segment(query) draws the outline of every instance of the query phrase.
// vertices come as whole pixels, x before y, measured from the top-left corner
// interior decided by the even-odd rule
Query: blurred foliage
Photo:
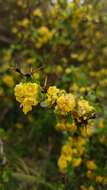
[[[107,99],[107,40],[106,36],[107,30],[107,4],[106,0],[99,1],[95,0],[90,1],[86,0],[82,1],[76,0],[69,2],[66,0],[58,0],[54,1],[46,0],[0,0],[0,91],[0,190],[53,190],[107,190]],[[93,120],[89,119],[88,125],[83,119],[77,128],[73,125],[70,132],[69,127],[52,109],[47,109],[44,105],[35,107],[25,116],[14,98],[14,89],[16,85],[21,82],[31,81],[31,79],[47,89],[51,86],[56,86],[61,89],[65,90],[78,98],[82,97],[89,102],[96,110],[96,118]],[[74,155],[73,161],[67,165],[65,173],[61,171],[65,164],[65,156],[69,161],[71,158],[71,151]],[[69,114],[66,119],[68,123],[73,124],[73,119]],[[55,124],[58,118],[59,123]]]

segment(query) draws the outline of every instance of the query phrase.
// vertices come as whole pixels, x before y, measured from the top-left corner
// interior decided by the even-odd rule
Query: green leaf
[[[74,119],[72,115],[70,114],[68,115],[67,116],[67,122],[71,124],[74,122]]]

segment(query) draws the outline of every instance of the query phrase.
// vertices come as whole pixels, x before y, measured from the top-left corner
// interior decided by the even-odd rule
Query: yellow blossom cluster
[[[18,22],[18,25],[23,27],[26,28],[29,26],[30,22],[31,21],[27,18],[24,18],[24,19]]]
[[[92,160],[88,160],[86,164],[86,167],[91,170],[95,170],[97,166],[96,165],[94,161]]]
[[[17,5],[23,9],[26,9],[27,7],[27,2],[26,4],[24,0],[16,0]]]
[[[88,121],[88,124],[83,126],[83,128],[82,126],[80,130],[81,132],[81,136],[88,137],[92,136],[96,131],[96,129],[94,123],[92,121]]]
[[[45,44],[51,39],[52,39],[53,35],[53,31],[51,31],[47,28],[49,27],[44,26],[40,26],[42,27],[38,28],[37,33],[38,33],[38,37],[36,43],[36,48],[40,49],[38,48],[40,48]]]
[[[33,11],[33,16],[36,17],[42,17],[42,13],[40,9],[38,8]]]
[[[11,51],[10,50],[6,50],[3,55],[3,61],[5,62],[4,66],[7,66],[6,64],[7,63],[9,63],[11,61],[12,57]],[[8,66],[8,68],[9,66],[8,64]]]
[[[86,174],[87,178],[91,179],[91,180],[95,181],[99,184],[107,184],[107,177],[102,175],[95,175],[98,173],[95,174],[94,170],[95,171],[96,171],[98,167],[95,162],[95,160],[89,160],[87,161],[86,162],[86,166],[88,170],[87,170]]]
[[[50,86],[47,91],[46,98],[46,102],[48,106],[53,106],[51,105],[55,104],[56,101],[59,95],[60,91],[56,86]]]
[[[72,132],[72,133],[76,132],[77,128],[76,124],[74,123],[76,122],[70,123],[65,120],[63,118],[61,121],[57,123],[55,127],[57,130],[64,131]]]
[[[76,101],[74,95],[70,93],[66,93],[64,90],[60,90],[54,86],[51,87],[50,86],[47,92],[47,94],[46,103],[51,106],[54,104],[55,104],[55,111],[61,114],[62,115],[66,115],[74,110],[74,109],[76,105]]]
[[[2,79],[4,84],[9,87],[13,87],[14,85],[14,80],[12,76],[10,75],[5,75]]]
[[[93,106],[91,106],[87,100],[81,99],[78,101],[78,107],[77,108],[78,110],[77,111],[79,116],[81,117],[87,114],[88,114],[94,110]]]
[[[55,111],[61,114],[62,115],[67,115],[68,113],[72,113],[74,116],[75,117],[78,119],[78,118],[87,116],[89,114],[94,111],[93,105],[92,107],[87,100],[81,99],[76,98],[72,93],[67,93],[63,90],[58,89],[56,86],[52,86],[48,88],[46,96],[46,102],[48,106],[56,105],[55,106]]]
[[[94,160],[87,160],[86,162],[86,166],[87,170],[86,175],[89,179],[92,179],[94,175],[93,176],[93,172],[97,169],[97,166]]]
[[[75,117],[74,118],[78,117],[83,116],[93,110],[93,107],[89,105],[88,101],[84,100],[78,100],[73,94],[69,93],[67,93],[63,90],[58,89],[56,86],[50,86],[47,91],[46,94],[44,92],[45,98],[45,100],[44,101],[47,106],[48,107],[52,107],[52,105],[55,112],[63,116],[68,116],[66,115],[71,114]],[[40,87],[38,84],[29,82],[27,83],[21,83],[17,85],[16,84],[15,91],[16,100],[20,102],[23,109],[24,113],[26,113],[31,110],[31,107],[37,105],[38,102],[36,98],[35,97],[37,96],[39,89],[40,91]],[[70,131],[76,130],[76,126],[77,125],[73,124],[72,125],[64,121],[63,123],[63,120],[60,124],[58,123],[56,127],[56,128],[65,129],[65,127],[68,131],[72,130]],[[28,105],[30,106],[27,106]]]
[[[22,123],[16,123],[15,126],[17,129],[22,129],[24,127]]]
[[[107,177],[106,176],[102,176],[98,175],[95,177],[95,181],[98,183],[103,184],[107,184]]]
[[[64,94],[59,97],[58,96],[57,103],[57,104],[55,108],[57,112],[62,113],[60,114],[65,115],[73,111],[76,105],[76,103],[74,95],[73,95],[70,93],[66,94],[64,96]]]
[[[40,87],[37,83],[33,83],[30,82],[26,83],[21,83],[17,85],[16,84],[15,91],[16,100],[21,103],[21,107],[23,108],[23,112],[26,114],[28,112],[32,110],[32,106],[35,106],[39,103],[38,98],[40,91]]]
[[[78,138],[73,137],[69,137],[68,142],[64,145],[63,145],[61,150],[61,154],[58,160],[58,166],[61,173],[65,173],[67,172],[67,168],[70,166],[74,168],[79,167],[81,165],[82,161],[82,156],[85,150],[86,139],[81,137],[76,137]]]

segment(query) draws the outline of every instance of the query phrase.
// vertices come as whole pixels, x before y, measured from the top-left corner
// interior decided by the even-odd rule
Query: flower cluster
[[[38,38],[36,44],[36,48],[40,49],[38,48],[40,48],[50,40],[52,39],[53,35],[53,31],[51,31],[45,26],[41,26],[43,27],[38,28],[37,32],[38,34]]]
[[[10,75],[5,75],[2,79],[4,84],[9,87],[13,87],[14,85],[14,80],[12,76]]]
[[[76,137],[69,137],[68,142],[64,145],[63,145],[61,150],[61,154],[58,160],[58,166],[61,173],[66,173],[68,168],[68,167],[72,167],[75,168],[80,166],[82,161],[82,156],[85,150],[86,140],[85,138],[80,137],[74,138]]]
[[[50,86],[47,91],[46,98],[46,100],[45,101],[48,106],[51,106],[56,103],[57,99],[59,95],[60,91],[56,86]]]
[[[42,17],[42,13],[40,9],[38,8],[36,8],[33,12],[33,16],[36,17]]]
[[[71,132],[72,133],[76,132],[77,128],[77,126],[75,122],[71,123],[67,122],[66,119],[62,119],[61,121],[57,123],[55,127],[57,130]]]
[[[21,103],[21,107],[23,108],[23,112],[26,114],[28,112],[32,110],[32,106],[36,106],[39,102],[38,97],[40,93],[40,87],[37,83],[33,83],[30,82],[26,83],[21,83],[17,85],[16,84],[15,91],[16,100]]]
[[[73,111],[76,105],[76,101],[74,95],[70,93],[67,93],[63,90],[61,90],[57,88],[54,86],[50,87],[49,88],[46,95],[46,103],[51,106],[54,105],[55,109],[56,112],[61,114],[62,115],[67,115],[69,113]]]
[[[93,111],[94,107],[93,109],[93,106],[90,105],[89,102],[83,99],[78,101],[78,105],[77,110],[78,108],[78,115],[81,117]]]
[[[75,97],[71,94],[70,93],[66,94],[64,96],[64,94],[59,97],[58,96],[57,103],[57,104],[55,108],[57,112],[58,112],[63,115],[65,115],[73,111],[76,105]]]
[[[94,161],[92,160],[88,160],[86,164],[87,168],[91,170],[95,170],[96,169],[96,165]]]

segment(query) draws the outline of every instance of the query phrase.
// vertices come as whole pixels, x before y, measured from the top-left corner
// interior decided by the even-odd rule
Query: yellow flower
[[[35,72],[32,74],[32,78],[36,80],[38,80],[40,77],[40,73],[39,72]]]
[[[38,29],[38,33],[41,35],[44,35],[45,33],[48,34],[49,30],[46,26],[42,26]]]
[[[86,173],[86,175],[88,178],[92,178],[93,177],[93,173],[92,170],[88,170]]]
[[[89,186],[88,190],[95,190],[95,189],[92,185],[90,186]]]
[[[33,11],[33,16],[37,17],[41,17],[42,15],[42,13],[40,9],[38,8]]]
[[[61,151],[63,155],[68,156],[70,156],[71,158],[72,154],[72,149],[70,144],[68,144],[70,143],[66,144],[62,147],[62,151]]]
[[[18,31],[19,30],[15,27],[14,28],[13,26],[12,31],[15,35]]]
[[[23,124],[21,123],[17,123],[16,122],[15,127],[19,129],[23,128]]]
[[[102,183],[100,182],[102,182],[104,178],[101,176],[96,176],[96,182]]]
[[[66,126],[64,122],[62,121],[63,122],[58,122],[55,127],[57,130],[61,130],[62,131],[66,130]]]
[[[46,26],[41,26],[38,30],[38,38],[35,45],[36,45],[36,48],[40,48],[50,40],[53,36],[54,32],[49,30]]]
[[[78,92],[79,88],[77,84],[75,83],[71,85],[70,88],[70,92]]]
[[[62,73],[63,72],[63,68],[59,65],[56,65],[55,71],[58,73]]]
[[[2,78],[2,79],[5,84],[9,87],[13,87],[14,85],[14,81],[12,76],[8,75],[7,75]]]
[[[66,74],[70,74],[71,72],[71,68],[66,68],[65,72]]]
[[[79,136],[77,141],[76,144],[77,148],[79,146],[80,147],[85,145],[86,143],[86,139],[80,136]]]
[[[77,128],[76,124],[75,123],[69,124],[71,123],[67,123],[66,126],[66,130],[70,132],[74,132],[72,133],[76,132]]]
[[[57,110],[60,114],[65,115],[74,110],[76,103],[75,104],[75,99],[73,95],[69,93],[70,94],[62,95],[59,97],[58,97],[57,101],[56,112]]]
[[[80,188],[82,190],[88,190],[88,188],[83,185],[81,185]]]
[[[79,156],[83,155],[83,154],[85,151],[85,147],[83,146],[78,146],[77,148],[78,154]]]
[[[74,156],[78,154],[78,152],[76,148],[75,148],[72,149],[73,155]]]
[[[86,163],[86,167],[90,170],[95,170],[97,166],[96,165],[94,161],[92,160],[88,160]]]
[[[27,28],[29,25],[30,24],[30,20],[27,18],[25,18],[21,21],[19,21],[19,25],[25,28]]]
[[[57,123],[55,127],[57,130],[66,131],[73,132],[74,133],[77,129],[77,127],[75,123],[69,123],[64,120],[62,120],[62,121]]]
[[[21,105],[23,109],[23,111],[25,114],[30,111],[32,110],[32,106],[36,106],[38,103],[38,101],[34,98],[25,98],[22,103]]]
[[[85,137],[90,136],[92,136],[94,134],[95,130],[96,129],[92,126],[87,126],[89,125],[82,127],[81,130],[81,135]]]
[[[16,1],[18,6],[24,9],[27,8],[27,3],[25,4],[23,0],[18,0]]]
[[[67,165],[67,161],[65,156],[61,155],[58,160],[58,165],[60,172],[65,173],[66,171]]]
[[[58,93],[61,91],[57,88],[55,87],[57,86],[50,86],[48,89],[47,93],[47,97],[46,102],[48,105],[53,105],[56,101],[58,97]]]
[[[71,8],[71,10],[75,8],[76,7],[74,2],[69,2],[71,3],[67,3],[69,4],[67,5],[70,10]]]
[[[83,93],[87,90],[86,89],[85,87],[81,87],[80,90],[81,93]]]
[[[21,107],[23,108],[23,112],[26,114],[27,112],[32,110],[32,106],[36,106],[39,102],[38,101],[38,95],[40,91],[40,87],[37,83],[33,83],[30,82],[26,83],[21,83],[17,85],[16,84],[15,91],[16,100],[21,103]]]
[[[73,168],[74,167],[79,167],[82,161],[82,159],[80,158],[74,158],[72,161]]]
[[[10,50],[6,50],[8,51],[5,51],[3,58],[3,61],[6,62],[10,62],[12,57],[11,51]]]
[[[26,63],[31,65],[32,64],[36,63],[35,62],[35,59],[34,58],[30,58],[28,59],[27,59]]]
[[[80,117],[93,111],[94,109],[89,103],[88,101],[81,99],[83,100],[79,100],[78,103],[78,114]]]

